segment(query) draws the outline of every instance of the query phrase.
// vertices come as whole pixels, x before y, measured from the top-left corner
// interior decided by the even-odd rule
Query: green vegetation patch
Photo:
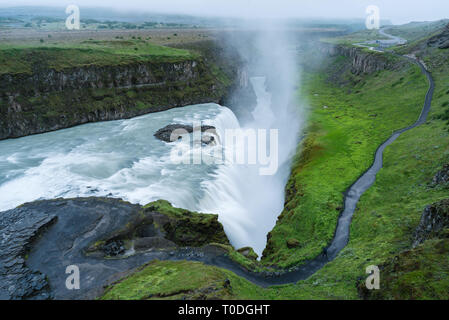
[[[197,55],[186,50],[166,47],[152,44],[143,40],[132,40],[100,41],[90,40],[77,43],[55,43],[47,44],[44,42],[39,45],[8,45],[6,44],[0,45],[0,75],[5,74],[16,74],[23,73],[30,74],[37,68],[50,68],[56,70],[61,70],[66,68],[95,65],[98,66],[109,66],[134,63],[137,62],[174,62],[197,58]]]
[[[433,239],[414,249],[402,252],[380,267],[380,271],[382,275],[381,281],[382,285],[379,290],[366,290],[364,282],[360,282],[358,286],[360,293],[365,299],[380,300],[449,300],[449,268],[448,264],[449,258],[449,240]]]
[[[101,299],[106,300],[118,300],[176,299],[264,299],[265,297],[262,290],[257,286],[237,276],[232,272],[219,268],[202,264],[198,262],[178,261],[160,261],[156,260],[142,267],[136,272],[114,284],[108,287],[105,291]]]
[[[163,200],[159,200],[148,204],[143,208],[147,211],[153,211],[161,213],[169,217],[169,221],[162,226],[167,233],[166,238],[181,246],[191,246],[195,247],[210,243],[229,244],[229,241],[220,222],[218,220],[218,215],[193,212],[183,209],[173,207],[168,201]]]

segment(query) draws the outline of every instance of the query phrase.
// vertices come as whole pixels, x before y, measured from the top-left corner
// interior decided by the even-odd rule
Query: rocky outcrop
[[[449,24],[445,26],[445,27],[440,33],[432,37],[427,41],[427,45],[433,47],[437,47],[441,49],[448,49],[449,47]]]
[[[431,184],[433,186],[448,184],[449,184],[449,164],[445,164],[442,169],[439,171],[437,173],[434,177]]]
[[[415,247],[422,243],[426,240],[432,238],[437,238],[446,234],[445,230],[449,228],[449,199],[446,199],[428,206],[424,210],[419,225],[416,230],[414,234],[413,247]]]
[[[245,257],[254,261],[256,261],[258,257],[257,253],[255,253],[254,249],[251,247],[244,247],[237,250],[237,252],[241,254]]]
[[[352,46],[339,45],[335,45],[331,44],[321,43],[318,48],[322,54],[333,56],[343,56],[351,59],[351,72],[354,74],[371,73],[383,70],[396,68],[398,65],[391,60],[385,57],[385,55],[381,53],[371,52],[365,49]]]
[[[34,215],[26,216],[30,212],[25,208],[18,208],[9,214],[1,215],[0,222],[0,300],[11,299],[48,299],[50,296],[48,289],[48,283],[44,275],[37,271],[30,270],[26,265],[26,260],[28,252],[34,241],[44,230],[54,223],[58,219],[55,215],[37,211]]]
[[[150,86],[159,86],[168,82],[185,81],[190,81],[199,77],[203,71],[200,65],[202,61],[186,60],[177,62],[150,62],[132,63],[124,65],[102,66],[93,65],[85,66],[81,66],[59,70],[55,70],[44,66],[36,66],[30,74],[26,73],[14,74],[4,74],[0,76],[0,90],[2,94],[12,100],[19,96],[36,97],[52,92],[61,92],[65,90],[97,89],[108,88],[125,88]]]
[[[203,246],[209,243],[217,243],[226,245],[230,244],[228,239],[221,224],[218,220],[218,215],[212,214],[205,214],[193,212],[183,209],[172,207],[169,202],[163,200],[159,200],[149,204],[144,207],[145,212],[157,212],[169,218],[163,222],[156,223],[161,226],[165,233],[165,238],[175,243],[180,246],[185,246],[196,247]]]
[[[191,125],[175,124],[170,124],[159,130],[153,135],[158,139],[168,143],[176,141],[184,132],[191,133],[196,129],[202,133],[206,132],[212,135],[205,135],[201,137],[202,143],[209,144],[215,141],[216,131],[215,126],[203,125],[199,128],[195,128]],[[172,136],[173,132],[175,134]]]
[[[0,213],[0,299],[72,299],[93,298],[108,281],[121,274],[155,259],[189,259],[208,251],[211,256],[222,255],[222,251],[207,249],[208,243],[230,244],[216,215],[200,214],[172,207],[167,201],[159,201],[151,204],[144,208],[118,199],[100,198],[77,198],[39,201],[23,205],[15,209]],[[68,265],[78,267],[80,272],[80,290],[71,290],[66,287],[66,269]],[[196,253],[195,249],[186,246],[205,246],[203,251]]]

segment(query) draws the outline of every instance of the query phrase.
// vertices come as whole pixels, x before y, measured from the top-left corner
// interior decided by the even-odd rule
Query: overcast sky
[[[70,1],[62,0],[0,0],[0,6],[39,5],[51,5],[64,6],[68,4],[78,4],[82,10],[82,6],[97,6],[125,10],[134,10],[140,12],[148,11],[170,13],[180,13],[198,15],[212,15],[242,17],[268,17],[277,18],[281,17],[334,18],[366,18],[365,10],[368,5],[377,5],[380,9],[381,19],[386,19],[398,24],[413,21],[425,21],[449,18],[449,0],[323,0],[106,0],[74,0]]]

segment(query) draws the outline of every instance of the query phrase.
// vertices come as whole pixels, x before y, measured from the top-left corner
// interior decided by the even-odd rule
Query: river
[[[207,213],[217,213],[232,244],[236,247],[252,246],[259,255],[266,245],[266,235],[274,226],[277,217],[283,209],[284,188],[289,172],[289,156],[296,146],[296,135],[286,139],[287,131],[281,141],[290,143],[286,151],[283,143],[279,156],[279,169],[274,176],[260,176],[258,165],[223,163],[177,164],[172,161],[171,152],[181,142],[167,143],[156,139],[153,135],[157,130],[171,123],[191,124],[195,121],[216,127],[219,135],[224,135],[224,129],[241,128],[238,121],[230,109],[211,103],[182,107],[125,120],[91,123],[57,131],[14,139],[0,141],[0,211],[8,210],[27,202],[44,199],[102,196],[121,198],[132,203],[145,204],[154,200],[163,199],[170,201],[174,206]],[[265,89],[265,78],[251,78],[259,102],[253,113],[254,119],[246,128],[269,129],[275,127],[278,120],[271,110],[270,95]],[[191,149],[187,156],[200,153],[205,158],[214,156],[213,152],[219,145],[200,145]]]

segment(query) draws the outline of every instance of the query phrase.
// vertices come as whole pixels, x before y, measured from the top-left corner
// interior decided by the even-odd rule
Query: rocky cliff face
[[[422,215],[420,223],[415,232],[414,235],[413,247],[415,247],[423,242],[428,239],[432,238],[436,238],[440,237],[442,232],[449,227],[449,199],[446,199],[428,206],[425,209]]]
[[[90,66],[70,68],[59,71],[42,66],[33,66],[33,74],[15,74],[17,75],[5,74],[0,77],[0,89],[3,95],[11,99],[20,95],[24,96],[35,97],[52,92],[60,92],[66,90],[73,90],[103,88],[124,88],[136,86],[146,86],[157,85],[165,82],[184,81],[190,81],[196,79],[200,76],[201,68],[199,68],[197,61],[188,60],[171,63],[150,63],[152,62],[112,66],[98,66],[94,65]]]
[[[18,208],[1,213],[0,226],[0,299],[79,299],[95,297],[97,290],[101,290],[106,283],[117,274],[120,278],[126,272],[157,258],[165,260],[172,259],[178,260],[192,258],[197,251],[197,257],[203,257],[208,254],[211,259],[224,254],[222,250],[207,248],[209,243],[230,244],[216,215],[202,214],[172,207],[168,202],[160,200],[143,207],[125,202],[120,199],[98,198],[76,198],[41,201],[25,204]],[[80,290],[67,290],[65,285],[67,276],[65,272],[67,265],[78,265],[82,273]]]
[[[216,41],[206,41],[191,43],[182,47],[201,53],[207,64],[214,66],[214,73],[219,73],[232,81],[228,82],[228,89],[220,101],[220,104],[229,107],[235,114],[239,120],[243,121],[252,120],[251,112],[255,107],[257,102],[257,98],[250,82],[250,72],[248,68],[248,62],[239,52],[232,42],[227,41],[226,38],[220,38]]]
[[[362,48],[354,47],[350,46],[338,45],[327,44],[321,43],[318,50],[320,50],[322,54],[333,56],[337,56],[339,55],[347,57],[351,59],[351,71],[353,74],[372,73],[378,71],[395,68],[395,64],[391,60],[386,58],[383,54],[379,53],[366,51]]]
[[[12,138],[55,130],[89,122],[122,119],[187,105],[211,102],[220,103],[229,102],[228,97],[230,92],[244,87],[240,67],[233,65],[232,59],[223,69],[232,69],[231,73],[218,69],[214,61],[209,62],[205,57],[169,62],[142,62],[113,66],[89,66],[68,68],[61,70],[55,70],[47,67],[35,65],[31,74],[4,74],[0,76],[0,139]]]
[[[447,164],[445,164],[441,170],[437,172],[432,181],[431,186],[444,185],[448,185],[449,183],[449,163]]]

